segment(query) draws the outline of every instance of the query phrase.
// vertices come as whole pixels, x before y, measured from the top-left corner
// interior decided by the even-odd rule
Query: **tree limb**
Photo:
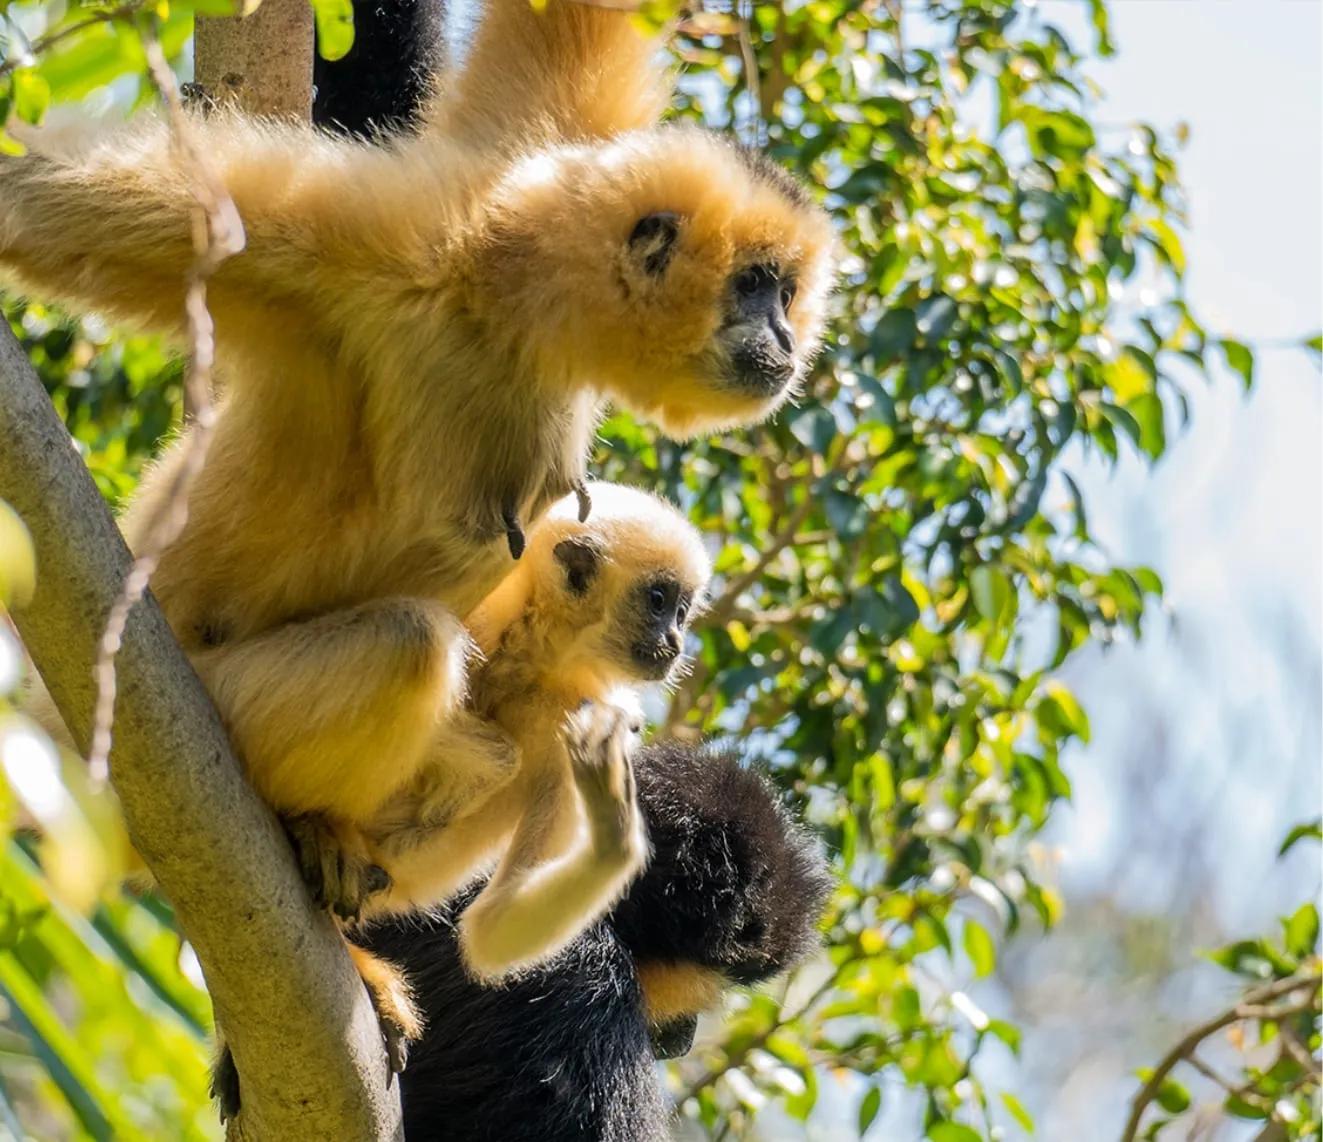
[[[1201,1044],[1222,1029],[1236,1023],[1249,1020],[1275,1020],[1317,1006],[1320,981],[1319,972],[1305,972],[1248,991],[1235,1006],[1193,1029],[1172,1048],[1156,1067],[1134,1100],[1128,1120],[1121,1136],[1122,1142],[1135,1142],[1145,1112],[1156,1098],[1166,1077],[1182,1061],[1190,1061]],[[1307,988],[1311,991],[1309,997],[1301,1003],[1270,1006],[1271,1002]]]
[[[244,1111],[232,1136],[255,1139],[401,1138],[398,1097],[387,1088],[387,1069],[375,1014],[330,920],[312,906],[279,825],[243,779],[211,702],[149,595],[131,614],[119,659],[119,698],[110,770],[131,838],[175,908],[182,929],[196,951],[243,1080]],[[0,323],[0,491],[27,523],[38,555],[38,586],[31,603],[12,615],[24,642],[79,747],[87,748],[93,705],[92,665],[101,628],[131,562],[129,552],[21,347],[5,325]]]
[[[195,35],[195,79],[217,103],[236,103],[246,113],[308,119],[312,109],[314,27],[312,6],[305,0],[266,0],[255,11],[244,17],[198,18]]]

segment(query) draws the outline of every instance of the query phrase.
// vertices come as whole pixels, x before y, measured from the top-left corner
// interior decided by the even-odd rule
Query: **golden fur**
[[[574,496],[554,506],[530,532],[528,549],[518,567],[467,620],[485,656],[473,671],[467,710],[440,729],[436,759],[365,826],[367,857],[390,873],[392,884],[380,900],[368,903],[368,915],[440,904],[504,853],[495,875],[464,914],[460,932],[466,960],[474,973],[493,978],[532,964],[560,949],[606,910],[641,867],[646,855],[645,833],[635,802],[629,758],[640,726],[635,707],[641,669],[621,653],[620,630],[633,622],[632,601],[638,588],[663,575],[677,584],[689,614],[701,598],[711,572],[699,535],[674,509],[645,493],[608,485],[592,485],[593,516],[580,523]],[[564,542],[591,545],[595,569],[588,584],[572,589],[558,552]]]
[[[152,588],[218,705],[254,785],[282,812],[324,811],[363,823],[439,756],[434,731],[460,708],[467,639],[455,616],[469,613],[510,570],[509,516],[530,523],[582,476],[585,453],[605,401],[619,402],[680,435],[762,420],[786,395],[753,395],[718,382],[729,350],[717,334],[732,274],[749,263],[772,260],[799,283],[792,313],[798,373],[818,344],[830,271],[831,232],[824,215],[712,134],[653,126],[670,90],[628,14],[556,0],[540,15],[524,0],[493,0],[466,71],[437,101],[427,130],[385,147],[329,138],[302,126],[220,116],[190,125],[245,221],[247,250],[224,263],[209,285],[223,391],[210,458],[191,495],[188,527],[162,560]],[[28,288],[146,326],[179,333],[193,204],[162,124],[147,122],[76,151],[0,158],[0,266]],[[685,224],[664,277],[644,273],[629,252],[630,230],[647,211],[673,211]],[[180,458],[176,446],[147,478],[123,525],[131,544],[139,542]]]

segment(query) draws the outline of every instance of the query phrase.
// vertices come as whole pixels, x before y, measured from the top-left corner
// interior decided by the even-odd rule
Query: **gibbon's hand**
[[[631,756],[640,741],[641,725],[637,716],[609,704],[588,702],[567,717],[564,736],[574,780],[582,800],[594,849],[599,852],[625,852],[632,849],[641,828]]]
[[[322,814],[312,813],[280,818],[295,851],[301,872],[316,904],[329,910],[343,921],[352,924],[357,922],[367,900],[391,887],[391,878],[387,872],[369,859],[364,848],[357,845]]]

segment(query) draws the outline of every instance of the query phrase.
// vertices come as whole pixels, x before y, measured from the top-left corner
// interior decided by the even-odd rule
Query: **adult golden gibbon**
[[[294,125],[215,114],[189,128],[243,217],[248,244],[209,280],[222,390],[210,457],[191,494],[189,525],[161,561],[152,588],[218,706],[253,784],[276,809],[366,822],[435,757],[435,727],[462,708],[468,640],[459,620],[494,589],[522,548],[524,526],[582,480],[586,450],[604,403],[618,402],[679,436],[763,419],[788,396],[820,340],[833,244],[826,216],[788,175],[718,136],[685,127],[655,127],[670,87],[627,13],[554,0],[540,13],[524,0],[494,0],[463,73],[438,95],[419,133],[378,147]],[[163,125],[147,122],[73,150],[0,157],[0,269],[28,288],[134,323],[179,332],[194,205]],[[147,478],[124,523],[131,545],[140,542],[182,459],[176,446]]]

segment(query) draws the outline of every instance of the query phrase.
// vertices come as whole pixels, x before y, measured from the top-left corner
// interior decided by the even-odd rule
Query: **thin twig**
[[[1255,989],[1246,994],[1238,1004],[1211,1020],[1196,1027],[1178,1042],[1163,1058],[1134,1099],[1129,1117],[1121,1137],[1122,1142],[1135,1142],[1144,1113],[1154,1100],[1167,1076],[1182,1061],[1190,1062],[1194,1053],[1204,1041],[1224,1028],[1235,1023],[1251,1020],[1277,1020],[1312,1009],[1317,1003],[1321,977],[1319,972],[1299,974]],[[1304,989],[1311,988],[1309,999],[1300,1003],[1272,1005],[1272,1001]]]
[[[177,84],[154,32],[148,27],[142,31],[149,72],[168,113],[173,153],[188,179],[195,206],[192,215],[193,262],[188,271],[185,304],[190,355],[185,377],[185,414],[193,424],[179,465],[162,506],[146,529],[145,538],[106,621],[94,670],[97,692],[88,765],[91,781],[97,786],[106,782],[112,738],[116,689],[116,659],[130,612],[143,595],[163,554],[183,530],[188,518],[188,498],[194,481],[204,466],[215,416],[210,393],[215,351],[214,325],[207,306],[207,281],[221,263],[244,246],[244,232],[237,210],[213,170],[194,143]]]

